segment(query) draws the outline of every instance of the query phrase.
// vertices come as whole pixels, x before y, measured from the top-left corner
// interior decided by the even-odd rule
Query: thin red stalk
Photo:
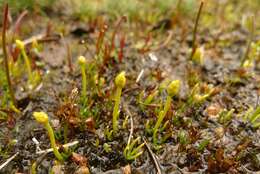
[[[106,65],[108,61],[109,57],[109,52],[110,54],[109,49],[109,44],[105,44],[104,54],[103,65]]]
[[[125,40],[125,35],[123,34],[121,39],[120,40],[120,49],[118,55],[119,62],[121,63],[123,59],[124,55]]]
[[[114,30],[112,34],[111,40],[110,53],[112,53],[115,47],[115,37],[117,32],[118,32],[120,25],[121,27],[122,22],[126,22],[127,21],[127,17],[126,16],[122,16],[117,23]]]
[[[14,35],[17,34],[19,34],[20,30],[20,28],[22,21],[24,18],[28,13],[27,9],[26,11],[25,9],[18,17],[14,25],[13,31]]]
[[[73,73],[72,56],[71,53],[71,49],[68,43],[66,45],[67,52],[67,56],[68,68],[69,66],[70,73]]]
[[[197,47],[196,41],[197,33],[198,24],[202,9],[204,2],[203,0],[202,0],[200,4],[199,10],[197,15],[194,29],[193,34],[192,47],[192,51],[190,57],[191,60],[193,56]]]
[[[103,24],[102,28],[99,33],[98,39],[96,45],[96,54],[98,55],[100,51],[101,47],[103,43],[105,34],[108,28],[109,27],[105,24]]]
[[[149,32],[147,37],[145,38],[145,42],[143,46],[140,50],[141,53],[144,53],[149,50],[148,46],[152,36],[150,32]]]
[[[6,41],[6,34],[8,13],[8,4],[5,4],[4,8],[3,19],[3,23],[2,40],[2,44],[4,59],[5,68],[6,72],[6,76],[8,84],[9,91],[11,99],[13,103],[13,105],[17,106],[16,105],[16,102],[13,91],[12,86],[10,75],[9,69],[8,60]]]

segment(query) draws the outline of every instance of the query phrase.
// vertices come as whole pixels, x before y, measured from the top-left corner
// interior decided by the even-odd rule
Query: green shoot
[[[178,134],[177,136],[180,144],[183,146],[187,144],[188,144],[189,140],[188,139],[187,133],[183,130],[181,130]]]
[[[218,119],[219,123],[223,124],[227,126],[230,121],[232,120],[232,116],[234,111],[234,109],[229,110],[231,111],[227,111],[225,110],[221,112]]]
[[[119,106],[120,108],[120,101],[122,90],[124,87],[126,82],[125,73],[124,71],[117,75],[117,77],[115,79],[116,90],[115,95],[115,103],[113,111],[113,133],[116,134],[118,129],[118,118],[120,111]]]
[[[198,151],[203,152],[206,147],[207,147],[210,142],[211,141],[207,139],[203,139],[205,140],[201,140],[203,141],[200,143],[198,147]]]
[[[31,174],[37,174],[37,165],[36,161],[34,162],[33,163],[31,167]]]
[[[33,115],[37,122],[40,122],[38,123],[43,124],[48,133],[50,140],[52,149],[53,149],[54,154],[59,161],[63,161],[64,160],[62,156],[58,150],[55,140],[54,132],[49,122],[49,119],[47,114],[43,112],[34,112]]]
[[[251,49],[251,45],[254,38],[254,33],[255,27],[254,20],[254,16],[249,16],[247,20],[247,26],[246,26],[248,29],[250,34],[247,42],[247,47],[243,58],[241,62],[241,66],[245,68],[250,67],[252,66],[253,60],[253,59],[249,57],[249,54]]]
[[[168,95],[165,103],[164,106],[163,110],[159,112],[159,115],[153,131],[153,143],[156,144],[158,143],[157,138],[157,132],[158,132],[162,122],[168,111],[170,108],[173,95],[174,96],[179,92],[180,86],[180,82],[179,80],[175,80],[173,81],[168,85],[167,90]]]
[[[128,143],[124,150],[123,154],[126,159],[129,160],[133,160],[135,159],[143,153],[143,151],[141,150],[144,145],[144,143],[140,144],[139,146],[135,147],[138,142],[139,140],[140,142],[140,137],[137,137],[137,138],[133,140],[134,141]]]
[[[197,64],[199,65],[203,65],[204,63],[204,48],[203,47],[199,47],[197,48],[196,48],[194,53],[192,57],[192,61]]]
[[[82,90],[81,94],[83,99],[86,99],[87,91],[87,84],[86,69],[85,71],[86,65],[86,58],[82,56],[81,55],[78,59],[78,62],[80,66],[82,77]]]
[[[258,106],[254,111],[252,107],[251,106],[248,110],[244,115],[243,117],[245,121],[247,120],[251,123],[254,128],[259,128],[260,126],[260,106]]]
[[[103,147],[106,153],[110,153],[112,150],[111,145],[106,143],[105,143],[104,142]]]

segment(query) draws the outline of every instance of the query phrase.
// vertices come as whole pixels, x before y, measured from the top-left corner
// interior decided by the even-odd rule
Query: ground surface
[[[26,73],[15,79],[15,89],[21,113],[17,114],[9,110],[4,112],[8,113],[8,119],[1,121],[1,154],[0,158],[1,164],[18,151],[19,153],[11,162],[0,171],[2,173],[29,173],[33,162],[42,158],[37,167],[38,173],[48,173],[55,168],[56,172],[75,173],[82,164],[71,157],[62,164],[55,163],[55,156],[51,153],[43,156],[36,153],[36,144],[31,139],[36,138],[42,150],[50,148],[48,136],[44,128],[35,121],[32,115],[33,111],[44,111],[48,113],[56,133],[58,143],[63,144],[75,141],[80,142],[71,148],[72,151],[87,159],[87,166],[91,173],[127,173],[124,167],[130,164],[132,173],[157,173],[154,161],[158,162],[162,173],[255,173],[260,171],[260,129],[255,128],[247,121],[243,121],[243,116],[250,106],[254,108],[258,106],[259,84],[260,79],[259,60],[255,59],[253,67],[246,69],[241,68],[240,64],[246,50],[249,34],[248,30],[237,20],[230,22],[228,9],[223,12],[226,16],[219,10],[209,13],[207,8],[200,22],[197,37],[198,44],[204,48],[204,64],[196,65],[189,60],[193,29],[196,13],[190,16],[181,13],[170,16],[163,16],[153,23],[129,21],[122,24],[116,34],[115,45],[119,51],[120,39],[124,34],[126,40],[122,63],[113,54],[106,65],[102,65],[94,72],[104,79],[104,83],[99,89],[102,93],[92,95],[91,89],[88,93],[88,115],[83,119],[94,118],[95,126],[86,124],[82,127],[73,125],[69,125],[68,137],[63,137],[64,127],[61,120],[62,115],[81,115],[79,99],[81,88],[81,76],[77,61],[78,56],[83,55],[95,64],[96,43],[103,21],[109,24],[105,39],[108,43],[120,17],[113,20],[104,15],[97,19],[86,22],[74,20],[67,16],[61,16],[55,10],[47,12],[48,16],[30,13],[23,20],[19,37],[23,40],[42,33],[46,33],[47,27],[49,36],[54,36],[54,41],[43,41],[41,45],[42,49],[35,58],[36,62],[41,62],[34,67],[42,73],[42,80],[39,86],[33,91],[26,90]],[[166,79],[171,80],[179,79],[182,83],[179,95],[173,98],[172,105],[164,121],[169,120],[170,123],[160,135],[169,134],[169,138],[157,149],[152,143],[152,137],[146,130],[145,125],[148,119],[155,124],[156,116],[167,95],[165,90],[161,90],[152,103],[142,109],[138,99],[144,91],[144,98],[156,89],[160,89]],[[104,132],[107,128],[111,129],[113,106],[112,94],[115,89],[114,84],[114,78],[121,70],[126,72],[127,84],[123,90],[121,104],[121,111],[119,119],[120,130],[118,134],[109,141]],[[142,137],[140,143],[147,140],[147,146],[143,147],[143,154],[132,161],[127,161],[122,154],[127,142],[131,128],[133,130],[133,137]],[[180,109],[188,102],[188,98],[191,90],[198,81],[200,83],[201,91],[205,91],[209,84],[214,85],[215,93],[203,103],[186,107],[179,113]],[[218,122],[219,113],[224,109],[229,110],[234,109],[231,120],[226,124]],[[75,101],[68,100],[74,88],[79,90]],[[255,42],[259,40],[259,26],[257,18],[254,38]],[[222,6],[232,4],[234,9],[240,9],[239,5],[226,2],[226,4],[220,4],[220,9],[226,9]],[[73,72],[70,71],[67,56],[72,57]],[[208,142],[204,149],[198,150],[202,142]],[[111,150],[105,151],[104,144],[110,145]],[[142,70],[144,72],[137,84],[136,81]],[[245,7],[243,13],[248,14],[250,10]],[[185,141],[179,136],[184,134]],[[28,55],[32,55],[28,46]],[[161,25],[164,21],[169,25]],[[126,127],[122,125],[126,119]],[[152,156],[156,156],[156,160],[152,160]],[[152,153],[146,147],[151,147]],[[131,118],[134,123],[131,127]],[[12,144],[13,139],[17,142]],[[212,14],[216,15],[211,19]],[[207,14],[209,19],[205,19]]]

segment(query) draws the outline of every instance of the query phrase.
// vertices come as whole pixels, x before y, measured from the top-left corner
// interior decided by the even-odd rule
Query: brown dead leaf
[[[87,163],[87,158],[81,155],[74,152],[73,151],[71,158],[71,160],[81,166],[87,166],[88,162]]]
[[[95,133],[96,129],[95,131],[95,122],[93,118],[94,117],[91,117],[87,119],[86,118],[85,123],[86,125],[88,130],[90,130],[90,131]]]
[[[82,167],[78,168],[74,174],[90,174],[89,169],[89,168],[85,166],[80,166]]]
[[[127,165],[122,168],[123,174],[131,174],[131,166],[129,164]]]

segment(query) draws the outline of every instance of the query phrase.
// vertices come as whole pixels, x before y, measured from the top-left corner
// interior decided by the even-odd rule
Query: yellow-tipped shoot
[[[124,71],[120,73],[116,76],[115,81],[116,88],[115,99],[115,103],[113,111],[113,132],[115,135],[118,129],[118,118],[120,111],[119,106],[120,108],[120,101],[122,90],[125,86],[126,82],[125,72]]]
[[[40,123],[41,124],[43,124],[48,133],[50,139],[51,145],[51,146],[53,149],[54,154],[59,161],[63,161],[64,160],[62,156],[59,152],[56,144],[54,133],[52,128],[50,124],[49,123],[48,115],[44,112],[34,112],[33,115],[36,121]]]
[[[87,62],[85,57],[83,56],[79,56],[78,59],[78,63],[80,67],[82,76],[82,94],[81,92],[83,99],[85,99],[87,91],[87,82],[86,71],[85,67],[86,69],[86,62]]]
[[[165,103],[164,106],[163,110],[159,112],[159,115],[157,121],[153,130],[153,143],[156,144],[158,143],[157,138],[157,133],[161,124],[167,113],[170,108],[172,99],[172,97],[178,94],[180,89],[180,82],[179,80],[175,80],[173,81],[168,85],[167,90],[168,95]]]

